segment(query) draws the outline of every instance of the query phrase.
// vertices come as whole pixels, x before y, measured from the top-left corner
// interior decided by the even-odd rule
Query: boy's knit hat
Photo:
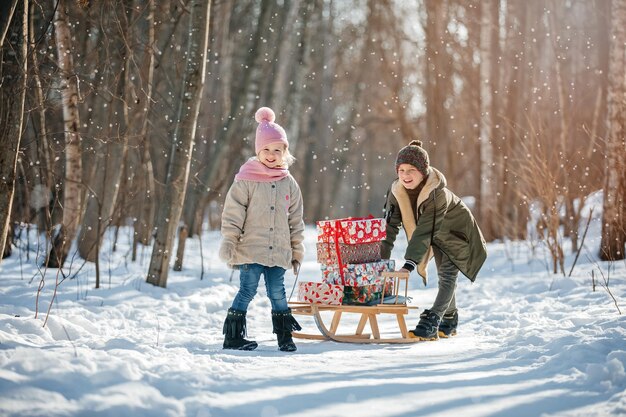
[[[257,154],[266,146],[272,143],[280,142],[285,144],[287,148],[289,145],[285,131],[282,127],[274,122],[275,118],[275,114],[273,110],[267,107],[260,107],[255,114],[255,119],[259,124],[256,131],[255,144],[255,153]]]
[[[396,172],[398,169],[400,164],[409,164],[415,166],[425,177],[430,173],[429,158],[428,153],[422,147],[422,142],[418,140],[413,140],[399,151],[395,162]]]

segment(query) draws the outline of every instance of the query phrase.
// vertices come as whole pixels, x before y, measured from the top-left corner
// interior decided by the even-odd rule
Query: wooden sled
[[[358,305],[338,305],[314,304],[303,302],[289,302],[292,314],[312,316],[320,334],[310,334],[299,332],[292,332],[293,337],[297,338],[319,340],[331,340],[344,343],[385,343],[398,344],[419,342],[421,339],[409,338],[405,318],[409,311],[418,307],[408,307],[405,302],[397,302],[406,300],[407,293],[408,273],[386,272],[381,275],[385,278],[385,287],[388,280],[394,280],[394,287],[395,304],[380,304],[368,306]],[[377,317],[381,314],[395,314],[399,332],[399,337],[385,338],[381,337]],[[361,315],[354,334],[336,334],[344,313],[353,313]],[[321,313],[328,311],[334,312],[330,326],[326,326]],[[398,297],[399,281],[404,281],[405,287],[404,298]],[[368,321],[371,330],[371,334],[363,332]]]

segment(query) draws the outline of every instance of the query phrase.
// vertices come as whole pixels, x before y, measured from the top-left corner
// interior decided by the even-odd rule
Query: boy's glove
[[[296,260],[294,260],[292,261],[293,271],[294,275],[297,275],[300,268],[300,262]]]

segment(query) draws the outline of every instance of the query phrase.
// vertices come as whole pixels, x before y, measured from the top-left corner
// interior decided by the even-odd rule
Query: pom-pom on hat
[[[268,107],[260,107],[255,114],[255,119],[259,124],[256,131],[255,144],[255,153],[257,154],[266,146],[270,144],[279,142],[284,143],[287,148],[289,145],[285,131],[280,125],[274,123],[275,117],[274,111]]]
[[[430,172],[429,155],[422,147],[422,142],[418,140],[413,140],[406,146],[401,149],[398,153],[395,164],[396,172],[401,164],[409,164],[414,166],[426,177]]]

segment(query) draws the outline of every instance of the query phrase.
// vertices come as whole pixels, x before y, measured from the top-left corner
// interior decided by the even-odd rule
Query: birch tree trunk
[[[624,247],[626,240],[626,127],[626,0],[612,0],[610,48],[608,102],[608,133],[606,154],[605,177],[601,244],[599,257],[604,260],[616,260],[625,258]]]
[[[21,7],[21,20],[16,16],[16,23],[7,22],[8,34],[16,42],[7,41],[8,47],[0,49],[2,64],[0,71],[3,86],[0,90],[0,228],[0,260],[6,252],[7,238],[10,227],[10,219],[14,196],[18,153],[22,136],[24,117],[24,107],[26,91],[27,74],[28,28],[28,0],[23,0]],[[16,53],[14,53],[9,49],[14,49]]]
[[[167,177],[165,187],[166,191],[163,200],[159,206],[156,222],[156,235],[147,278],[147,282],[160,287],[166,287],[173,244],[176,231],[181,214],[187,185],[192,150],[202,93],[204,87],[210,16],[210,2],[202,0],[192,0],[189,6],[190,14],[186,69],[180,101],[176,128],[173,140]]]
[[[81,189],[82,173],[80,125],[78,105],[79,97],[77,78],[74,68],[69,20],[65,10],[67,6],[66,0],[59,0],[54,19],[55,32],[59,67],[61,78],[61,87],[65,143],[65,171],[63,201],[63,214],[61,227],[54,239],[53,245],[46,266],[58,268],[62,267],[68,255],[72,242],[76,235],[81,216]]]

